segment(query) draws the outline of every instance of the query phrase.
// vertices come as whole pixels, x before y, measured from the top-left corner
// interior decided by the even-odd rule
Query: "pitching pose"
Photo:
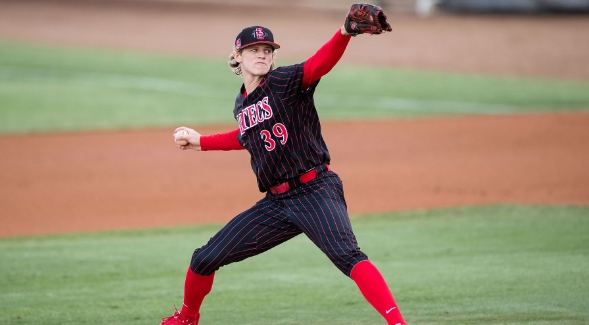
[[[239,128],[226,133],[204,136],[192,129],[184,127],[176,128],[174,135],[180,149],[201,151],[216,150],[247,150],[251,156],[251,165],[261,192],[266,192],[266,196],[249,209],[236,216],[203,246],[194,251],[186,276],[182,309],[171,316],[163,318],[161,324],[198,324],[201,304],[212,288],[215,272],[221,267],[264,252],[302,233],[306,235],[332,262],[339,270],[354,281],[365,298],[391,325],[406,325],[402,315],[382,275],[359,248],[349,219],[341,179],[330,167],[330,155],[321,133],[321,127],[314,103],[313,96],[320,79],[332,69],[342,56],[352,36],[360,34],[380,34],[392,30],[381,7],[361,3],[352,6],[341,29],[309,59],[302,63],[274,69],[275,50],[280,48],[269,29],[261,26],[246,27],[237,35],[229,63],[234,73],[242,76],[243,84],[236,98],[233,113]]]

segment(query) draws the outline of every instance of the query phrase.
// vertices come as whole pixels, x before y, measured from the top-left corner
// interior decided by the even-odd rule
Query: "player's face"
[[[268,73],[273,63],[274,57],[274,51],[272,46],[265,44],[257,44],[244,48],[241,52],[236,55],[235,60],[241,64],[242,73],[246,73],[255,76],[262,76]]]

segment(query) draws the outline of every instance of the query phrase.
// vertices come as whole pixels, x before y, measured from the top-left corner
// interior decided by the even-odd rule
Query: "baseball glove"
[[[358,3],[353,5],[352,5],[346,17],[344,24],[346,30],[350,35],[355,36],[361,34],[380,34],[386,31],[390,32],[392,29],[381,7],[372,4],[362,3]]]

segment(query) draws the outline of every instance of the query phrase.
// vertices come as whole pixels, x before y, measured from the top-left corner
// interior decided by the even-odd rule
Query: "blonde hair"
[[[241,75],[242,71],[241,70],[240,62],[239,64],[235,59],[235,54],[238,52],[242,53],[242,50],[238,50],[234,47],[232,52],[230,53],[229,58],[228,64],[232,72],[236,75]]]
[[[235,54],[239,52],[240,53],[241,53],[243,49],[239,49],[239,50],[234,47],[232,52],[230,53],[229,58],[228,64],[232,72],[236,75],[241,75],[242,72],[240,64],[235,59]],[[272,64],[270,70],[272,70],[275,68],[275,64],[274,60],[276,59],[277,51],[275,48],[273,51],[273,59]]]

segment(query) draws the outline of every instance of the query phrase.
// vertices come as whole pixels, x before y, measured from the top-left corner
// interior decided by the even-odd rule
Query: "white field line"
[[[4,66],[0,65],[0,79],[31,81],[49,81],[72,82],[77,84],[118,88],[135,89],[199,97],[227,98],[227,96],[234,96],[235,92],[220,91],[199,83],[194,83],[148,77],[137,77],[104,73],[79,73],[48,69],[39,69],[22,67]],[[320,104],[338,107],[352,107],[361,110],[365,108],[391,110],[448,113],[503,114],[510,113],[515,113],[519,111],[517,107],[508,105],[432,100],[407,99],[383,96],[343,96],[322,93],[316,100]]]
[[[104,73],[88,73],[66,72],[49,69],[40,69],[6,66],[0,66],[0,79],[31,81],[48,81],[71,82],[80,85],[86,85],[154,91],[200,97],[213,97],[226,98],[228,92],[222,92],[212,88],[196,83],[185,82],[151,77],[137,77]]]

